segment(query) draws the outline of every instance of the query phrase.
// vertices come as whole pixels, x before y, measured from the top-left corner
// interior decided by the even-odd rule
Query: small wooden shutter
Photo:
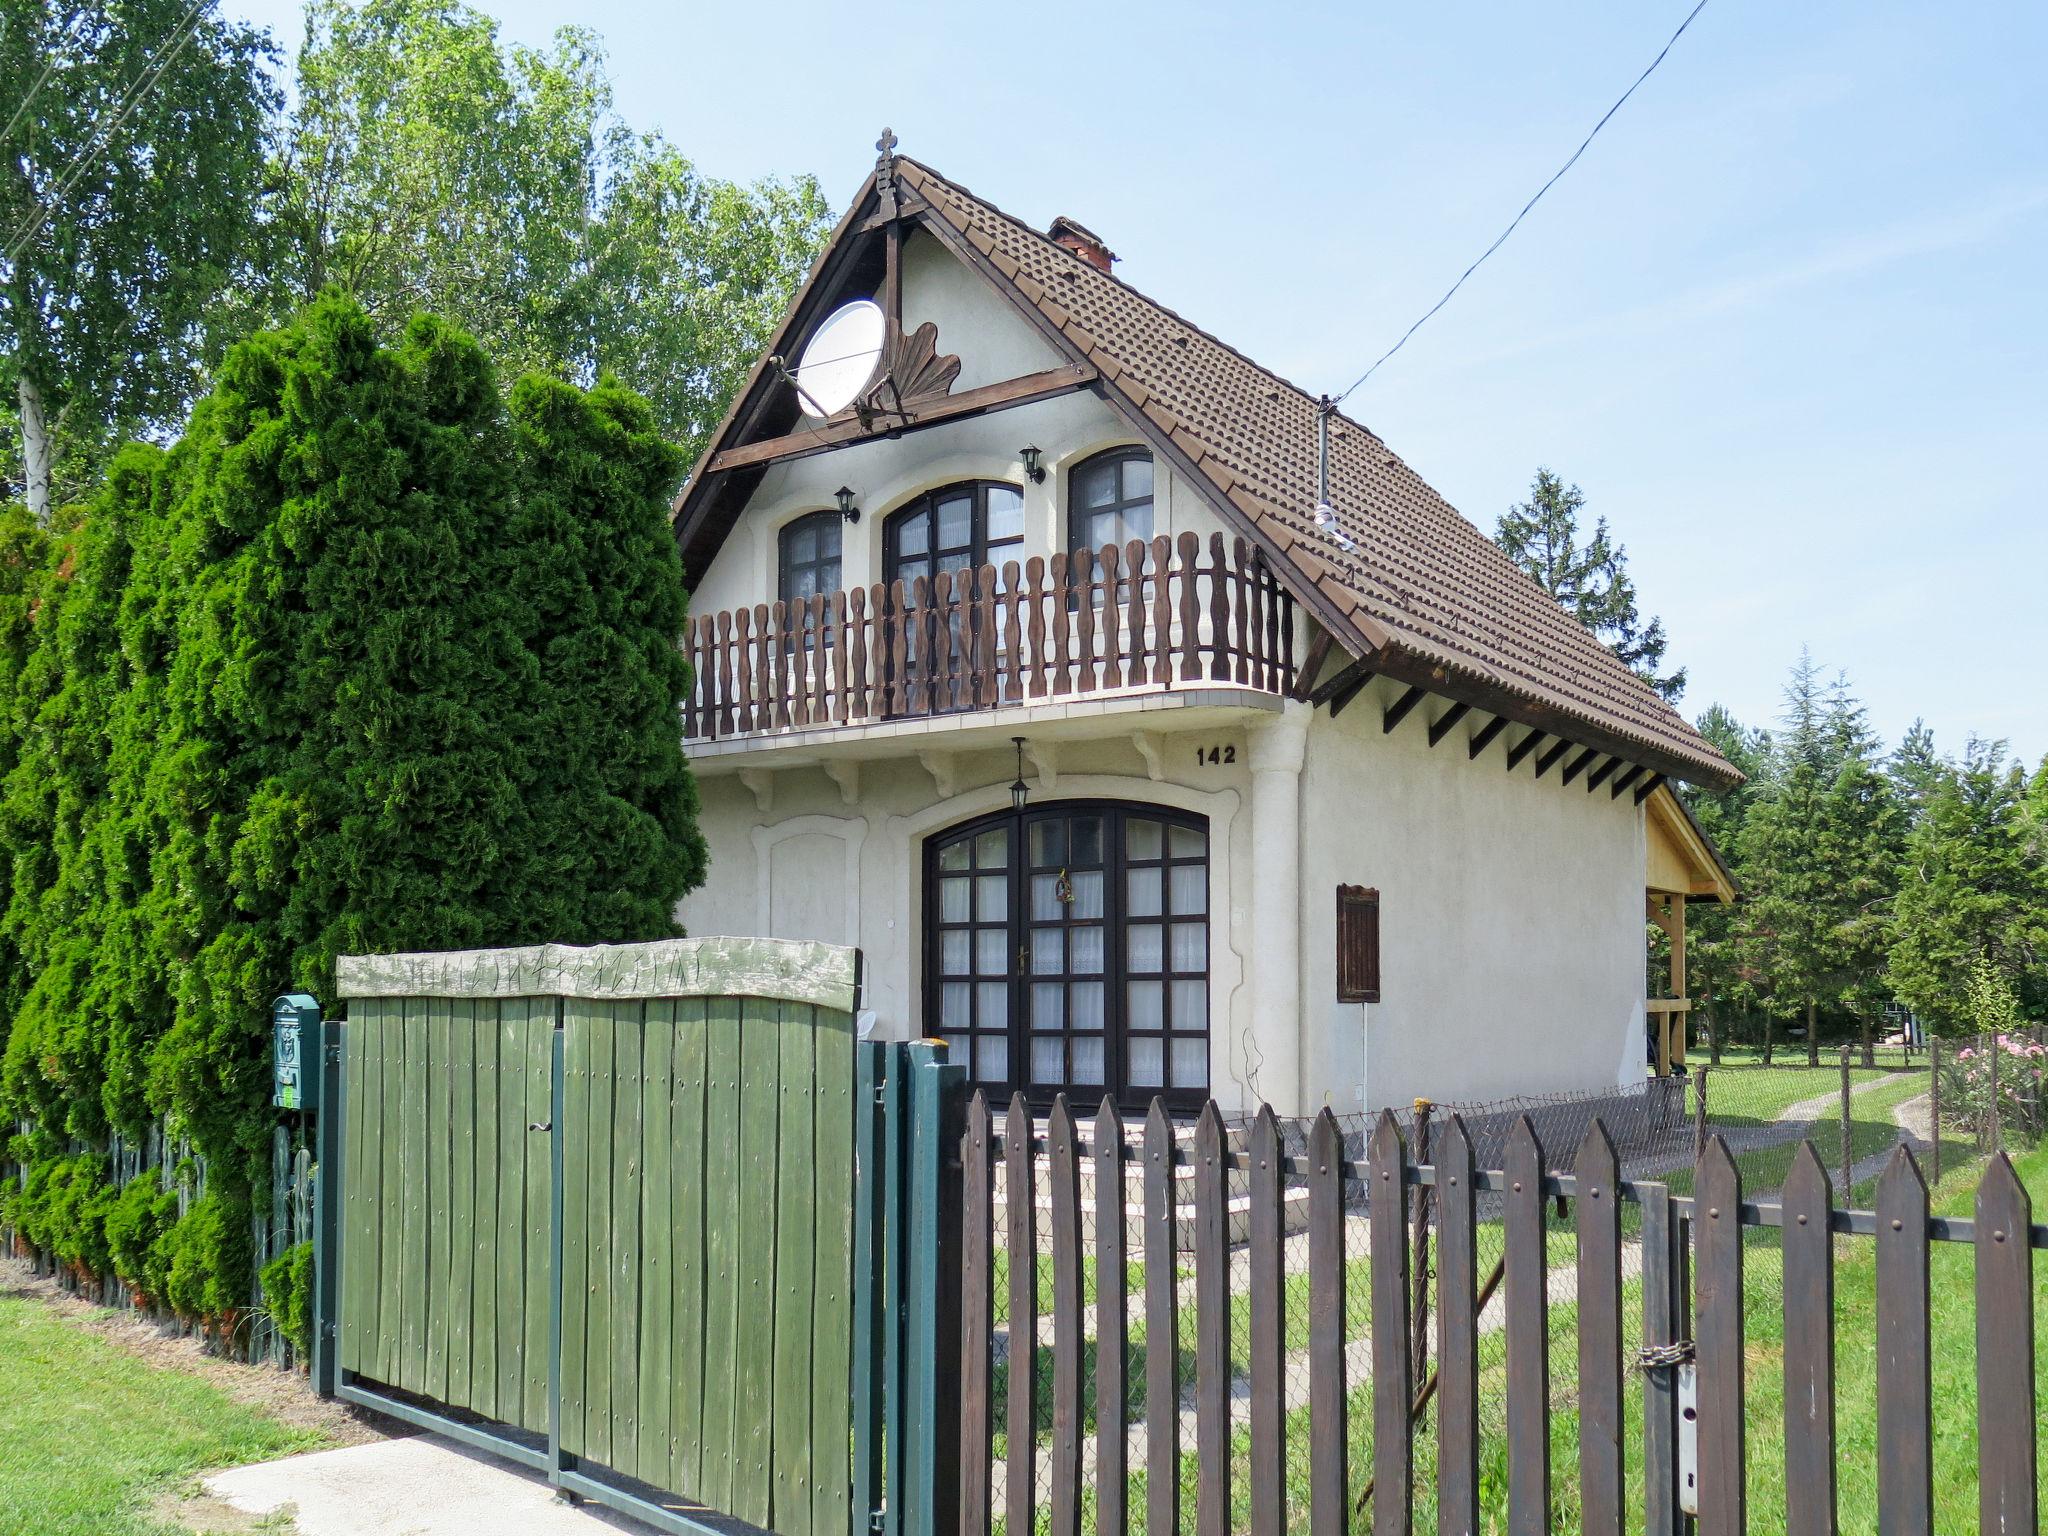
[[[1377,1003],[1380,999],[1380,894],[1376,888],[1341,885],[1337,886],[1337,1000],[1341,1003]]]

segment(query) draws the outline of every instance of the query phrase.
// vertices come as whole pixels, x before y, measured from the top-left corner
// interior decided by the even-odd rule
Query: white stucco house
[[[865,952],[867,1003],[888,1035],[938,1036],[995,1092],[1351,1113],[1419,1096],[1460,1102],[1639,1082],[1646,1068],[1645,873],[1686,821],[1666,781],[1731,784],[1734,770],[1377,437],[1119,280],[1103,242],[1070,220],[1045,234],[887,147],[676,504],[675,527],[692,593],[688,646],[697,671],[685,726],[711,852],[709,877],[682,905],[692,932],[750,932],[857,944]],[[1664,849],[1655,915],[1682,924],[1684,900],[1728,894],[1710,850]]]

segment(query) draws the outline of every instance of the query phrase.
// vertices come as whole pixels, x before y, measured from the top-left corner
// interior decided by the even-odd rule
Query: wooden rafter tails
[[[1342,696],[1347,703],[1356,693],[1357,689],[1376,675],[1372,662],[1365,660],[1354,660],[1312,689],[1308,696],[1310,704],[1317,707],[1329,702],[1336,713],[1335,700]]]
[[[1508,723],[1506,717],[1496,715],[1473,736],[1468,744],[1468,760],[1476,760],[1504,729]]]
[[[1506,755],[1506,768],[1511,774],[1532,750],[1546,738],[1547,733],[1541,729],[1532,730],[1521,741],[1510,746]]]
[[[1610,799],[1617,799],[1646,771],[1641,764],[1631,765],[1628,771],[1615,779],[1610,789]]]
[[[1633,798],[1633,804],[1641,806],[1654,791],[1665,782],[1665,776],[1661,774],[1654,774],[1637,789]]]
[[[1588,747],[1567,765],[1561,778],[1561,784],[1568,785],[1599,755],[1599,749]]]
[[[1572,745],[1568,740],[1558,739],[1553,745],[1539,754],[1536,760],[1535,777],[1540,780],[1549,768],[1557,762]]]
[[[1429,725],[1427,734],[1428,744],[1432,750],[1469,711],[1470,705],[1460,702],[1455,704],[1441,716]]]
[[[1390,706],[1383,713],[1383,733],[1391,734],[1426,695],[1427,690],[1418,685],[1410,687]]]
[[[1319,629],[1310,644],[1302,665],[1297,672],[1291,696],[1298,701],[1312,699],[1316,679],[1328,655],[1333,643],[1332,634],[1326,629]]]
[[[1370,668],[1359,672],[1335,692],[1329,702],[1331,718],[1336,718],[1365,688],[1376,674]]]
[[[890,416],[869,428],[855,418],[728,449],[712,458],[710,472],[719,473],[805,457],[866,440],[916,431],[945,422],[969,418],[1065,395],[1089,387],[1098,376],[1091,366],[1069,365],[934,399],[917,407],[906,420]]]
[[[1619,767],[1622,761],[1619,757],[1612,757],[1587,777],[1586,790],[1589,795]]]

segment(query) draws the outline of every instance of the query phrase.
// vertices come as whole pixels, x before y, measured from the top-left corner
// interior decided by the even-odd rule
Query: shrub
[[[105,1223],[107,1243],[116,1276],[153,1302],[166,1296],[168,1277],[165,1237],[177,1223],[177,1190],[165,1187],[158,1170],[150,1169],[124,1187],[108,1206]]]
[[[313,1274],[313,1251],[311,1242],[302,1242],[285,1250],[262,1269],[261,1282],[266,1305],[273,1320],[300,1358],[305,1358],[310,1351]]]

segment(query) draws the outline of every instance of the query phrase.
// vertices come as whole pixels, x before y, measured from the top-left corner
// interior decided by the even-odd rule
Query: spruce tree
[[[1749,897],[1740,923],[1741,939],[1769,1008],[1783,1016],[1804,1015],[1808,1063],[1818,1065],[1820,1009],[1847,1006],[1865,1021],[1876,1004],[1887,946],[1900,817],[1895,797],[1879,766],[1863,711],[1840,680],[1824,686],[1810,655],[1803,651],[1787,689],[1785,722],[1741,840],[1742,876]]]
[[[1906,842],[1887,977],[1898,998],[1938,1032],[1957,1033],[1970,1028],[1966,985],[1975,961],[1987,960],[2015,985],[2030,1016],[2038,1016],[2048,999],[2048,870],[2029,840],[2024,770],[2007,759],[2006,743],[1972,739],[1929,797],[1926,812]]]
[[[1736,906],[1695,901],[1687,906],[1687,984],[1697,1001],[1707,1035],[1711,1064],[1718,1064],[1727,1022],[1733,1011],[1756,1003],[1751,976],[1743,961]],[[1733,866],[1741,847],[1744,825],[1760,791],[1770,758],[1771,738],[1767,731],[1743,726],[1723,705],[1712,705],[1696,722],[1702,736],[1745,776],[1743,782],[1727,792],[1715,793],[1684,785],[1679,791],[1699,826],[1725,862]]]
[[[1538,468],[1528,502],[1515,505],[1498,519],[1495,539],[1505,553],[1563,607],[1592,631],[1667,701],[1677,701],[1686,686],[1686,670],[1658,675],[1667,644],[1661,618],[1640,619],[1634,586],[1626,568],[1626,549],[1612,541],[1606,518],[1597,519],[1591,537],[1581,545],[1578,520],[1586,499],[1578,485],[1567,486],[1547,468]]]

